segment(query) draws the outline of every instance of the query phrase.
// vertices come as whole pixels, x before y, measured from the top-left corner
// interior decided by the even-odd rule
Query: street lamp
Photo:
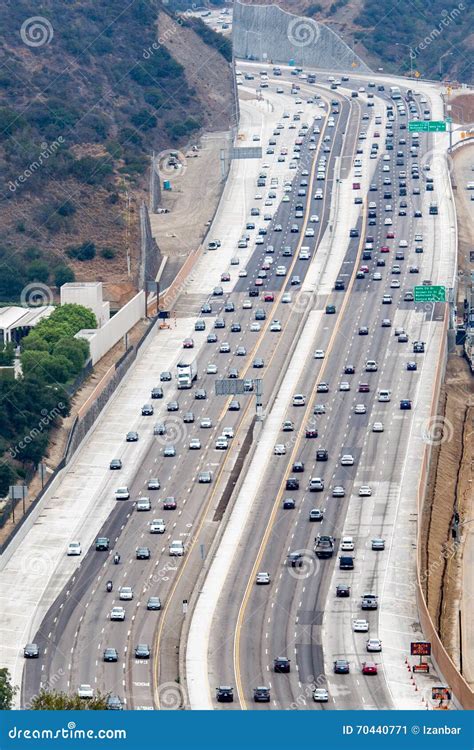
[[[414,54],[412,46],[404,43],[396,43],[395,46],[401,46],[406,48],[409,49],[410,53],[410,77],[413,77],[413,62],[415,58],[415,54]]]
[[[439,61],[439,70],[440,80],[442,77],[442,62],[443,58],[448,57],[446,56],[450,56],[454,53],[451,51],[449,51],[440,56]]]

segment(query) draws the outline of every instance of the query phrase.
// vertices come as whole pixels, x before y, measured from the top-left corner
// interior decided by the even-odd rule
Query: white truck
[[[400,88],[397,86],[391,86],[390,89],[390,93],[391,99],[396,101],[401,99],[401,95]]]
[[[185,362],[179,362],[177,365],[177,375],[176,375],[178,383],[177,388],[180,389],[188,389],[192,387],[192,383],[197,377],[197,367],[196,362],[187,363]]]

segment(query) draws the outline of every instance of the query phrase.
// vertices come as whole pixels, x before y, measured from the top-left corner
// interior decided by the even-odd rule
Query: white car
[[[359,496],[364,497],[373,495],[372,494],[372,489],[370,486],[366,485],[362,485],[359,489],[359,493],[358,491]]]
[[[200,450],[201,448],[201,443],[199,439],[197,438],[191,438],[189,444],[189,449],[192,450]]]
[[[390,288],[400,288],[400,281],[397,279],[393,279],[390,284]]]
[[[261,330],[261,326],[259,322],[252,322],[250,326],[250,331],[253,332],[258,332]]]
[[[378,281],[382,280],[382,274],[379,272],[375,272],[372,277],[372,278],[374,281]]]
[[[238,275],[238,276],[242,278],[247,277],[248,273],[246,269],[240,269]]]
[[[312,223],[318,223],[319,221],[319,216],[315,214],[314,214],[312,215],[311,215],[309,220],[311,224]]]
[[[201,419],[200,426],[202,428],[211,428],[212,426],[212,422],[211,418],[207,417],[205,417]]]
[[[366,406],[363,404],[357,404],[355,407],[354,413],[357,414],[365,414],[367,410],[366,411]]]
[[[72,541],[74,542],[69,543],[67,550],[67,556],[77,556],[81,555],[82,552],[81,543],[77,541]]]
[[[352,622],[354,632],[368,632],[369,630],[369,624],[367,620],[363,619],[357,619]]]
[[[259,585],[268,585],[270,582],[270,576],[268,572],[258,572],[256,576],[256,584]]]
[[[228,447],[228,442],[225,436],[222,435],[217,438],[215,445],[216,449],[221,450],[226,450]]]
[[[382,422],[374,422],[372,426],[372,432],[382,432],[384,431],[384,427]]]
[[[161,534],[165,533],[166,529],[166,526],[163,520],[164,519],[153,519],[153,520],[150,524],[150,533],[155,534]]]
[[[286,446],[283,444],[276,444],[274,448],[274,455],[285,455],[286,453]]]
[[[354,549],[354,544],[353,537],[349,536],[344,536],[341,541],[341,550],[346,551],[353,551]]]
[[[308,237],[314,237],[315,235],[315,231],[312,227],[308,227],[305,232],[305,236]]]
[[[277,266],[276,271],[276,276],[286,276],[287,270],[285,266]]]
[[[314,358],[317,359],[324,359],[325,355],[325,351],[321,349],[317,349],[316,351],[315,349]]]
[[[231,427],[224,427],[222,431],[222,435],[228,439],[232,439],[234,436],[234,429]]]
[[[310,254],[309,250],[301,248],[299,255],[299,259],[302,260],[309,260],[310,258]]]
[[[316,688],[313,692],[313,700],[316,702],[328,702],[329,698],[329,696],[328,691],[324,688]]]
[[[170,543],[169,548],[169,555],[172,556],[183,556],[184,554],[184,545],[182,541],[178,540],[175,540]]]
[[[133,591],[131,587],[129,586],[124,586],[119,589],[119,599],[124,601],[128,601],[133,599]]]
[[[125,610],[123,607],[119,606],[114,606],[116,607],[113,607],[110,613],[110,620],[119,621],[124,621],[125,619]]]
[[[354,457],[350,454],[346,454],[341,457],[341,465],[344,466],[350,466],[354,464]]]
[[[242,304],[242,309],[252,309],[253,305],[252,306],[252,301],[249,299],[245,299]]]
[[[270,326],[270,331],[273,332],[281,332],[282,329],[280,321],[276,320],[273,320]]]
[[[345,381],[342,381],[339,386],[339,391],[348,391],[350,390],[350,386],[349,382]]]
[[[295,406],[304,406],[306,402],[305,397],[303,394],[296,394],[293,396],[292,405]]]
[[[78,689],[77,692],[78,697],[84,699],[89,699],[93,698],[94,694],[93,687],[89,684],[81,684]]]
[[[286,292],[282,294],[281,302],[287,304],[292,302],[291,292]]]
[[[366,651],[369,652],[381,652],[382,650],[382,641],[378,638],[369,638],[366,643]]]
[[[128,487],[119,487],[115,492],[115,499],[118,500],[125,500],[130,498],[130,493],[128,489]]]
[[[207,374],[217,374],[218,370],[216,365],[213,363],[209,363],[206,370]]]

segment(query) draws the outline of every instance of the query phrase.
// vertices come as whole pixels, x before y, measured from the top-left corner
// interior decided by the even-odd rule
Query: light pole
[[[396,43],[395,46],[401,46],[406,48],[409,49],[410,53],[410,77],[413,77],[413,62],[415,58],[415,53],[414,55],[413,49],[410,45],[403,43]]]
[[[444,57],[450,56],[454,53],[450,51],[449,51],[440,56],[439,61],[439,71],[440,79],[442,79],[442,61]]]

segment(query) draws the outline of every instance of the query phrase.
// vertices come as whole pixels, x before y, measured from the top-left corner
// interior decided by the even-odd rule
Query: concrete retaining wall
[[[326,26],[308,18],[293,15],[274,5],[249,5],[236,1],[234,5],[233,20],[233,50],[236,58],[283,63],[288,64],[291,59],[299,66],[315,68],[330,69],[336,71],[371,73],[370,69],[336,33]]]
[[[140,291],[103,326],[95,331],[79,331],[76,337],[85,339],[89,342],[91,359],[93,365],[101,359],[104,354],[108,351],[146,314],[145,305],[145,291]]]

